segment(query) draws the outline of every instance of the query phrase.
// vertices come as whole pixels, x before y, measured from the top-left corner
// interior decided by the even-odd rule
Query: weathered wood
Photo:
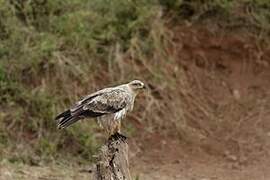
[[[93,172],[95,180],[131,180],[131,176],[129,171],[128,152],[128,146],[126,138],[118,134],[110,137],[106,143],[106,144],[102,146],[99,154],[98,155],[98,161],[95,168],[94,172]]]

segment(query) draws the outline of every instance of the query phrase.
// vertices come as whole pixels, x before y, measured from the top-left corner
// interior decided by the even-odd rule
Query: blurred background
[[[261,180],[270,179],[270,90],[270,0],[77,0],[0,0],[0,179],[89,179],[89,174],[79,171],[95,161],[95,155],[105,140],[102,132],[93,120],[83,120],[64,130],[57,130],[54,117],[83,96],[102,88],[117,85],[135,79],[140,79],[148,85],[148,90],[137,98],[134,111],[123,122],[123,133],[129,137],[131,169],[134,179],[224,180],[252,179]]]

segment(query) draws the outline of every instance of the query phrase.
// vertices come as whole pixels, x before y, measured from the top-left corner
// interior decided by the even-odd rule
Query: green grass
[[[22,1],[9,1],[0,0],[0,36],[1,42],[0,49],[1,67],[0,65],[1,101],[0,105],[4,111],[1,115],[1,125],[0,130],[1,144],[10,147],[11,151],[2,151],[1,155],[13,154],[16,159],[28,162],[27,158],[32,158],[26,151],[44,159],[52,157],[65,156],[70,154],[77,155],[85,159],[91,159],[94,152],[99,144],[94,134],[93,125],[80,126],[80,124],[63,131],[56,130],[54,116],[81,96],[96,88],[97,84],[92,84],[94,77],[98,78],[100,71],[107,68],[110,63],[108,59],[113,62],[112,52],[119,43],[120,51],[127,50],[133,37],[138,36],[144,37],[143,32],[150,28],[150,23],[156,12],[155,2],[145,1],[127,1],[123,0],[101,1],[69,0],[63,1],[48,0],[45,4],[41,4],[37,1],[26,2]],[[19,147],[12,144],[20,144],[27,150],[17,153]],[[104,78],[104,85],[111,80]],[[68,147],[69,153],[65,152]],[[90,83],[90,87],[85,85]]]

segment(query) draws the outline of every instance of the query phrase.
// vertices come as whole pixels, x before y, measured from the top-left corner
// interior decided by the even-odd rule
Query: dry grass
[[[55,164],[51,163],[50,166],[31,166],[24,164],[17,164],[5,162],[1,162],[0,167],[0,180],[12,180],[16,179],[25,180],[32,180],[41,179],[48,180],[46,179],[55,180],[65,179],[70,180],[84,180],[89,179],[89,173],[82,172],[82,169],[79,169],[78,167],[66,164]]]

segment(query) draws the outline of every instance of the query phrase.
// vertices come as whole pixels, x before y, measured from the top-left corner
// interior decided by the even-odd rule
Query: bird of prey
[[[121,120],[126,116],[127,112],[132,111],[134,105],[134,101],[136,96],[141,90],[145,88],[144,83],[138,80],[134,80],[129,83],[113,87],[103,89],[91,94],[86,96],[76,103],[74,106],[60,114],[55,118],[57,120],[59,129],[65,128],[76,122],[81,119],[86,118],[97,118],[98,122],[103,128],[105,131],[107,136],[110,136],[116,133],[120,135]]]

